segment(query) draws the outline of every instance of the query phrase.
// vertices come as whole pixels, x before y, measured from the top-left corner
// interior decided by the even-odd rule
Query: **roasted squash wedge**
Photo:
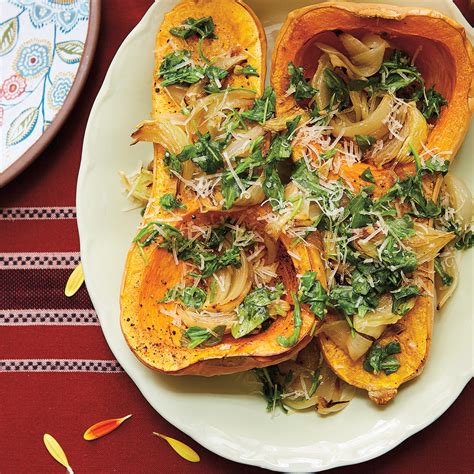
[[[272,59],[271,82],[276,92],[277,116],[286,117],[307,113],[313,106],[313,113],[322,118],[323,128],[328,126],[323,114],[327,113],[331,121],[327,132],[348,138],[346,142],[322,153],[320,142],[311,144],[311,132],[303,126],[300,134],[308,134],[294,146],[293,159],[300,164],[305,160],[318,161],[318,180],[324,172],[325,181],[336,183],[339,178],[355,196],[370,186],[369,194],[375,200],[385,195],[399,181],[420,174],[421,163],[417,151],[425,153],[425,159],[436,151],[439,162],[453,159],[467,131],[474,106],[474,58],[472,48],[462,27],[450,19],[430,10],[371,4],[328,2],[296,10],[289,15],[278,36]],[[423,263],[418,281],[423,287],[422,295],[412,298],[402,317],[392,319],[393,324],[381,333],[352,334],[350,345],[365,344],[364,354],[376,339],[378,348],[397,346],[393,353],[397,353],[396,368],[379,371],[364,366],[365,357],[353,357],[334,340],[343,340],[343,335],[333,333],[341,318],[331,308],[317,332],[322,354],[334,373],[348,383],[368,391],[369,397],[378,404],[385,404],[395,397],[400,385],[420,374],[426,361],[431,343],[434,309],[434,253],[432,259]],[[358,120],[357,131],[369,127],[362,121],[371,103],[358,104],[357,91],[370,86],[368,78],[379,70],[389,48],[404,51],[412,61],[419,81],[424,81],[427,90],[435,86],[442,107],[437,108],[435,120],[423,109],[428,125],[413,103],[406,105],[392,95],[377,97],[381,90],[387,90],[384,73],[373,80],[382,82],[368,93],[376,114],[379,106],[380,116],[370,133],[351,132],[352,120]],[[328,288],[328,278],[335,279],[336,267],[332,274],[323,258],[312,260],[304,271],[314,271],[324,288]],[[363,231],[353,224],[354,234],[349,240],[353,249],[364,255],[371,239],[375,241],[384,224],[379,211],[381,227],[360,237],[364,246],[358,247],[357,232]],[[426,173],[423,177],[423,193],[426,198],[436,201],[440,183],[436,173]],[[405,139],[400,121],[388,119],[387,109],[405,106],[405,123],[417,130]],[[301,174],[296,180],[298,187],[314,186],[313,201],[324,207],[324,198],[317,198],[319,182]],[[366,155],[357,150],[371,147],[380,140],[379,150],[387,147],[384,156],[375,150]],[[378,66],[369,72],[364,59],[379,55]],[[365,256],[370,265],[383,251],[383,245]],[[324,236],[317,230],[320,254],[332,257],[323,244]],[[346,294],[341,291],[341,301],[333,301],[332,305],[344,309]],[[399,217],[414,210],[404,208],[403,204],[395,210]],[[361,207],[351,207],[355,217],[361,219],[360,210],[366,212],[360,201]],[[415,219],[415,228],[430,223],[426,218]],[[353,325],[352,316],[358,310],[346,310],[346,319]],[[446,244],[454,237],[448,233],[440,236]],[[339,206],[331,211],[343,212],[344,201],[339,201]],[[344,332],[350,337],[350,328],[341,322]],[[349,303],[358,307],[363,298]],[[344,274],[345,256],[339,266]],[[387,353],[387,364],[395,359]],[[391,138],[384,143],[382,138],[385,134]],[[356,153],[350,142],[355,139]],[[321,114],[321,102],[327,111]],[[429,227],[422,227],[427,236]],[[335,249],[337,237],[331,242]],[[351,281],[351,275],[346,275],[346,281]],[[316,132],[321,136],[321,125]]]
[[[222,195],[216,187],[218,177],[213,175],[208,179],[193,179],[193,175],[201,170],[190,162],[185,163],[179,177],[166,165],[166,153],[179,154],[185,146],[194,143],[199,134],[204,135],[209,131],[214,139],[216,118],[222,122],[223,110],[227,113],[234,108],[250,107],[254,99],[262,94],[265,82],[266,56],[266,39],[262,25],[251,9],[241,0],[184,0],[166,15],[156,37],[154,78],[152,96],[153,101],[152,120],[141,123],[132,137],[135,141],[153,141],[154,151],[154,183],[151,198],[144,218],[152,219],[162,212],[159,202],[159,197],[169,193],[181,200],[186,209],[183,213],[221,209]],[[185,78],[183,82],[173,83],[173,78],[162,74],[164,65],[173,61],[179,63],[171,67],[171,71],[181,71],[187,67],[195,67],[197,77]],[[198,23],[197,30],[191,30],[190,22],[197,19],[210,22],[212,33],[207,34]],[[249,133],[249,142],[264,133],[259,126],[255,134]],[[211,78],[216,77],[212,85],[206,75],[206,64],[209,68]],[[197,33],[188,37],[185,33],[186,28]],[[245,66],[252,68],[251,74],[245,74]],[[204,90],[211,85],[215,88],[210,91]],[[219,73],[228,74],[222,79]]]
[[[322,53],[314,43],[326,41],[328,33],[340,31],[357,33],[364,32],[373,32],[389,39],[391,43],[415,58],[415,64],[421,72],[427,86],[435,85],[437,90],[447,99],[448,103],[429,135],[426,148],[451,152],[451,157],[455,156],[467,131],[474,106],[474,54],[470,43],[462,26],[451,19],[437,12],[427,9],[378,4],[335,2],[327,2],[295,10],[290,14],[280,30],[272,56],[271,82],[277,94],[277,113],[282,114],[298,106],[293,95],[286,94],[289,87],[289,79],[287,68],[290,61],[305,68],[308,78],[314,74],[318,58]]]
[[[230,323],[223,338],[214,344],[194,346],[183,344],[186,327],[192,327],[192,321],[202,327],[211,323],[212,327],[228,324],[225,313],[249,294],[249,287],[243,289],[229,302],[229,298],[220,301],[225,305],[217,308],[220,288],[215,289],[216,295],[213,306],[206,306],[208,301],[203,305],[214,312],[214,317],[207,317],[208,323],[203,322],[202,314],[176,310],[176,302],[166,302],[166,296],[190,270],[183,268],[187,261],[177,260],[170,249],[160,248],[158,241],[141,248],[134,242],[127,258],[121,297],[121,326],[127,342],[135,354],[145,365],[164,373],[176,375],[194,374],[208,376],[238,372],[257,367],[265,367],[288,359],[310,342],[314,316],[304,308],[301,309],[301,321],[295,324],[294,305],[289,294],[297,288],[297,275],[301,269],[299,262],[308,262],[307,251],[301,246],[292,247],[292,255],[302,253],[293,263],[282,243],[272,242],[270,252],[278,263],[275,276],[282,282],[286,295],[278,313],[265,330],[238,338],[229,332],[233,319]],[[266,212],[259,208],[250,208],[240,215],[236,222],[230,213],[209,213],[191,216],[181,222],[175,232],[181,229],[202,229],[210,226],[230,222],[233,231],[239,224],[249,231],[257,232],[267,241],[263,221],[258,219]],[[231,269],[230,284],[224,280],[228,275],[221,274],[229,292],[241,284],[253,283],[254,277],[237,283],[238,271],[243,271],[245,261],[241,260],[239,269]],[[281,339],[291,338],[292,334],[296,334],[291,344],[282,344]],[[254,252],[254,257],[262,251],[261,246]],[[240,246],[247,237],[241,235]]]

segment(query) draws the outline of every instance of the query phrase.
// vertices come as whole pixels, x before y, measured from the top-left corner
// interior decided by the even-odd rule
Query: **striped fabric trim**
[[[6,253],[0,254],[0,270],[5,269],[41,269],[45,268],[62,269],[71,269],[78,265],[80,260],[80,256],[79,252],[54,252],[52,253]]]
[[[122,373],[123,369],[116,360],[82,360],[60,359],[7,359],[5,360],[0,360],[0,373],[3,372],[84,372],[107,373]]]
[[[100,324],[95,311],[90,309],[22,309],[18,310],[0,310],[0,326],[19,326],[42,325],[93,326],[99,326]]]
[[[77,216],[75,207],[19,207],[17,208],[4,208],[0,209],[0,220],[43,220],[66,219],[76,219]]]

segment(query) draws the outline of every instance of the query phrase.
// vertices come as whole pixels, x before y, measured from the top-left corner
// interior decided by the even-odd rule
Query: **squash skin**
[[[247,48],[251,64],[256,68],[260,76],[232,76],[228,86],[237,88],[242,87],[256,90],[258,95],[262,94],[264,89],[266,72],[266,52],[267,46],[265,32],[259,20],[249,6],[239,0],[221,0],[217,2],[210,0],[184,0],[166,15],[156,37],[154,57],[154,76],[152,92],[152,118],[156,118],[159,114],[180,112],[180,108],[170,97],[163,88],[159,88],[158,72],[164,57],[176,49],[186,49],[191,51],[193,59],[199,59],[199,54],[197,48],[197,39],[183,40],[174,36],[169,32],[170,28],[177,26],[190,17],[200,18],[207,16],[212,16],[214,22],[217,39],[208,39],[204,40],[203,48],[204,54],[212,57],[237,48],[237,44],[243,49]],[[152,197],[161,196],[167,193],[176,195],[178,181],[176,177],[170,174],[164,163],[164,156],[165,150],[161,144],[154,144],[154,182],[152,192]],[[194,194],[186,192],[179,196],[181,200],[187,207],[186,213],[202,210],[219,210],[209,199],[197,199]],[[162,213],[158,200],[151,198],[144,215],[147,220],[152,220]]]
[[[467,39],[463,28],[451,19],[429,10],[370,4],[328,2],[296,10],[289,15],[280,32],[273,52],[271,82],[277,94],[277,115],[300,108],[293,97],[285,94],[289,84],[287,65],[291,60],[297,65],[309,66],[316,63],[317,58],[308,46],[317,34],[339,29],[348,32],[360,30],[387,33],[397,46],[413,55],[420,41],[424,44],[416,62],[428,86],[434,85],[448,100],[448,106],[443,108],[441,116],[430,133],[426,145],[428,149],[453,152],[446,158],[452,160],[460,146],[468,129],[471,115],[474,109],[474,57],[472,47]],[[346,382],[368,391],[369,398],[383,406],[396,396],[399,386],[421,373],[429,353],[431,343],[434,313],[434,298],[429,296],[419,296],[414,307],[396,326],[400,332],[394,335],[394,329],[386,331],[379,341],[383,346],[396,338],[400,342],[402,353],[397,355],[402,367],[397,372],[388,376],[383,373],[375,375],[364,370],[362,366],[363,358],[355,362],[323,333],[318,336],[318,342],[324,357],[335,373]],[[357,190],[366,185],[360,178],[361,172],[369,166],[377,183],[374,194],[377,198],[394,184],[394,173],[365,163],[358,163],[353,166],[342,165],[338,175],[342,176],[348,186]],[[413,164],[396,166],[396,175],[414,174]],[[315,262],[306,269],[316,271],[318,275],[325,275],[324,265],[320,262]],[[433,194],[434,181],[428,183],[428,194]],[[432,262],[427,269],[430,275],[435,275]],[[434,286],[428,281],[428,291],[434,294]],[[330,320],[336,316],[329,314],[326,319]],[[454,71],[449,76],[445,70]],[[325,277],[320,281],[325,286]],[[438,55],[429,54],[438,51]]]
[[[143,259],[136,245],[133,243],[128,255],[123,281],[121,297],[121,327],[128,344],[140,361],[149,367],[164,373],[175,375],[198,375],[209,376],[234,373],[257,367],[264,367],[287,360],[312,340],[310,334],[315,317],[306,308],[301,308],[302,325],[300,335],[295,346],[288,348],[281,346],[276,340],[279,335],[290,336],[293,330],[293,311],[282,317],[278,317],[265,332],[237,339],[227,334],[217,346],[191,349],[180,346],[181,330],[173,324],[171,317],[159,312],[157,300],[163,297],[167,289],[175,285],[179,278],[179,270],[170,253],[153,245],[145,248],[148,264]],[[286,288],[294,291],[298,288],[296,275],[300,270],[281,247],[280,262],[280,275]],[[242,213],[241,217],[247,227],[256,229],[263,234],[264,221],[258,219],[267,211],[258,206]],[[196,222],[209,223],[227,216],[232,217],[231,213],[210,213],[198,215]]]

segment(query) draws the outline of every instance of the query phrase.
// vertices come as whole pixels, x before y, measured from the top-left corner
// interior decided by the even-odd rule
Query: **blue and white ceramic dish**
[[[1,5],[0,12],[0,187],[22,170],[46,145],[60,126],[79,91],[85,76],[79,72],[88,68],[95,44],[98,28],[99,0],[0,0]],[[68,111],[61,114],[64,105]],[[70,92],[76,90],[76,95]]]

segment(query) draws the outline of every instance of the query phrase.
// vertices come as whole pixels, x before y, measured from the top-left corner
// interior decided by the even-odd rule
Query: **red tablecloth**
[[[163,420],[148,404],[115,360],[104,339],[86,289],[82,288],[74,298],[68,300],[63,293],[67,277],[79,258],[79,244],[75,219],[75,194],[84,130],[91,107],[116,50],[150,5],[150,0],[103,0],[100,37],[90,76],[74,110],[57,137],[37,161],[12,183],[0,191],[0,470],[1,474],[65,472],[47,454],[42,442],[42,433],[49,432],[60,441],[77,473],[106,473],[115,472],[138,473],[158,472],[177,473],[258,472],[255,468],[245,467],[220,458],[204,449]],[[471,383],[447,413],[425,430],[409,439],[385,456],[363,464],[337,470],[341,473],[372,472],[398,473],[403,472],[473,472],[472,436],[474,420],[472,406],[474,387]],[[82,441],[82,432],[92,423],[106,418],[123,416],[130,413],[134,416],[123,427],[111,435],[93,443]],[[202,455],[200,464],[190,464],[175,455],[166,444],[152,435],[152,430],[167,434],[186,441]]]

